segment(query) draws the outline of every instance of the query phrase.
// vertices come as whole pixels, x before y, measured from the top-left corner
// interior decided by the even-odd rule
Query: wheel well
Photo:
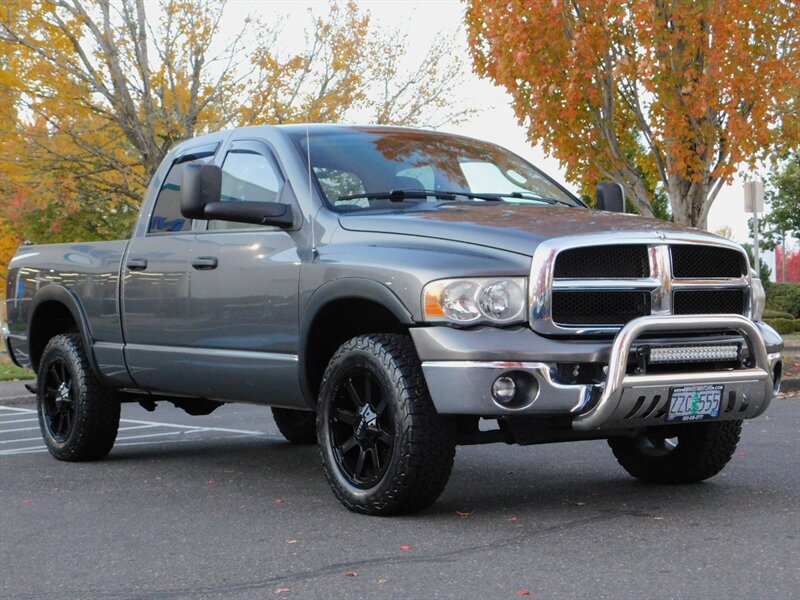
[[[53,337],[60,334],[78,331],[78,326],[70,310],[63,303],[56,301],[47,301],[38,305],[31,321],[28,340],[31,364],[34,371],[38,370],[39,361],[46,345]]]
[[[356,336],[371,333],[405,333],[408,329],[387,308],[373,301],[360,299],[339,299],[324,306],[313,319],[305,345],[305,354],[303,359],[305,379],[312,397],[316,399],[326,366],[337,349],[346,341]]]

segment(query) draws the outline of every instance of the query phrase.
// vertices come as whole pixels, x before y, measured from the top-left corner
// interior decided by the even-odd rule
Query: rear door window
[[[192,230],[192,222],[181,214],[180,207],[180,188],[183,171],[186,165],[191,163],[198,164],[206,164],[212,160],[219,144],[211,144],[193,149],[177,158],[170,169],[156,199],[155,206],[148,227],[148,234],[174,233]]]

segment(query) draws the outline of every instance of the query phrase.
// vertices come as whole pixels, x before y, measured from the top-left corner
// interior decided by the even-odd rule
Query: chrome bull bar
[[[590,410],[576,416],[573,421],[573,429],[581,431],[591,431],[664,424],[664,415],[668,408],[670,388],[676,386],[710,384],[721,384],[726,387],[719,419],[743,419],[757,416],[766,410],[774,394],[769,358],[761,335],[753,322],[740,315],[646,316],[632,320],[619,331],[614,340],[608,366],[608,375],[599,399]],[[744,369],[663,374],[637,375],[627,374],[629,357],[633,345],[642,335],[651,333],[689,331],[698,329],[736,331],[742,335],[747,345],[752,366]]]

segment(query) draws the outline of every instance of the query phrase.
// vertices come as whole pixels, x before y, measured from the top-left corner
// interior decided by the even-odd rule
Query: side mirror
[[[217,220],[264,225],[271,225],[283,227],[291,227],[294,222],[292,207],[288,204],[275,202],[237,201],[227,202],[217,201],[206,204],[203,211],[203,218],[210,220]]]
[[[220,202],[221,194],[222,171],[220,167],[210,164],[203,165],[197,164],[186,164],[183,170],[181,179],[180,200],[181,212],[183,216],[192,219],[205,219],[204,210],[206,204]]]
[[[605,211],[623,213],[625,212],[625,201],[623,189],[619,183],[605,182],[598,183],[596,189],[597,209]]]

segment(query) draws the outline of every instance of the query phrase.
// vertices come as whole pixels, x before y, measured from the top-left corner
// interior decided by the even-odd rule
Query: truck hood
[[[631,215],[557,206],[528,206],[489,203],[485,204],[450,204],[425,210],[404,210],[376,213],[360,213],[340,216],[340,225],[346,230],[418,236],[448,240],[496,248],[530,256],[540,242],[554,238],[588,236],[595,234],[635,235],[636,239],[669,240],[675,241],[688,235],[695,240],[700,236],[712,240],[720,238],[702,231],[678,226],[668,222]]]

